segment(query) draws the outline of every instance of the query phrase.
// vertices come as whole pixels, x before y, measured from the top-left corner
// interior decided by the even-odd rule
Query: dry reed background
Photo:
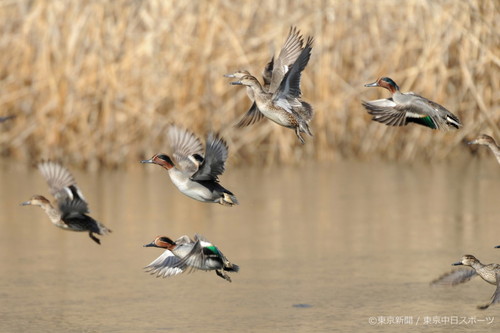
[[[165,127],[172,122],[185,126],[202,135],[212,129],[220,130],[229,143],[232,163],[259,163],[296,162],[306,158],[320,161],[338,158],[442,159],[464,149],[464,140],[483,132],[500,138],[499,35],[500,27],[499,2],[494,0],[462,1],[385,0],[373,1],[286,1],[282,0],[248,1],[215,0],[211,1],[176,0],[124,1],[83,0],[79,1],[0,0],[0,91],[1,115],[16,114],[17,118],[1,125],[0,140],[3,155],[30,163],[40,158],[54,158],[88,167],[127,165],[166,147]],[[259,76],[264,65],[283,42],[291,25],[297,25],[305,35],[313,35],[315,39],[312,58],[303,75],[302,87],[304,98],[317,110],[311,126],[316,136],[301,147],[293,132],[267,121],[242,130],[232,127],[250,105],[243,87],[231,86],[222,75],[237,69],[247,69]],[[442,104],[459,116],[465,126],[460,131],[438,132],[416,126],[392,128],[373,122],[360,104],[360,100],[387,97],[387,90],[362,87],[382,75],[392,77],[404,91],[415,91]]]

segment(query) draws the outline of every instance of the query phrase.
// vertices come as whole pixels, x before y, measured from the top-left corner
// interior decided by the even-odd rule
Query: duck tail
[[[240,269],[238,265],[230,263],[228,263],[224,268],[225,271],[234,272],[239,272],[239,268]]]
[[[459,119],[454,115],[450,113],[451,114],[447,114],[445,120],[447,125],[451,126],[449,127],[455,127],[453,128],[458,129],[463,126],[462,125]]]
[[[98,222],[99,234],[102,235],[108,234],[112,232],[112,231],[113,230],[109,229],[101,223]]]
[[[228,192],[224,192],[222,197],[220,199],[220,204],[228,206],[238,205],[239,203],[237,199],[232,193]]]
[[[311,105],[308,103],[304,101],[301,101],[302,107],[302,112],[303,116],[306,121],[310,121],[312,118],[314,114],[314,111]]]

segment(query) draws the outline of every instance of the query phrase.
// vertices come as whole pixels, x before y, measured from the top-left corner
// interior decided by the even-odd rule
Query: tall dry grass
[[[221,131],[229,143],[232,163],[259,163],[293,162],[305,159],[324,160],[348,157],[402,159],[441,159],[465,148],[462,141],[484,131],[500,139],[500,112],[499,107],[500,27],[499,2],[494,0],[460,1],[387,0],[315,1],[231,1],[225,0],[203,1],[182,0],[120,1],[83,0],[79,1],[0,0],[0,115],[17,114],[17,119],[0,125],[0,141],[2,155],[29,162],[41,158],[55,158],[89,167],[126,165],[165,149],[166,143],[165,128],[172,121],[202,134],[213,129]],[[259,75],[264,65],[283,42],[291,25],[297,25],[305,35],[313,35],[315,40],[312,58],[303,75],[302,85],[304,98],[314,106],[316,113],[311,126],[316,136],[301,147],[293,132],[267,121],[244,129],[232,127],[249,106],[244,89],[230,85],[222,75],[237,69],[247,69]],[[382,89],[364,88],[363,84],[374,80],[381,75],[392,77],[404,91],[415,91],[446,106],[462,120],[464,127],[460,131],[438,132],[417,126],[391,128],[372,121],[360,104],[360,100],[386,97],[389,93]]]

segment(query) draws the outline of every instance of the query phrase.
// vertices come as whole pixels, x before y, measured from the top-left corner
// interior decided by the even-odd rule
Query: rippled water
[[[92,215],[114,231],[111,235],[101,237],[102,245],[98,246],[84,233],[67,232],[53,227],[40,208],[18,206],[33,194],[48,194],[47,186],[36,170],[13,167],[3,161],[0,177],[0,332],[138,332],[189,331],[228,332],[273,331],[313,332],[330,331],[420,331],[424,327],[428,332],[454,331],[465,328],[478,333],[500,324],[499,306],[483,311],[476,309],[476,305],[486,303],[495,288],[478,279],[454,288],[431,288],[428,282],[452,268],[451,264],[468,252],[486,263],[500,261],[500,251],[492,247],[500,243],[500,205],[500,168],[494,161],[468,159],[436,165],[422,164],[344,163],[268,169],[228,169],[221,182],[237,195],[241,205],[233,208],[200,203],[183,196],[173,187],[164,171],[156,167],[91,174],[74,172],[90,206]],[[219,246],[229,259],[241,267],[240,273],[232,274],[233,283],[228,283],[211,272],[201,272],[158,280],[141,269],[162,253],[160,249],[141,247],[161,233],[173,237],[200,233]]]

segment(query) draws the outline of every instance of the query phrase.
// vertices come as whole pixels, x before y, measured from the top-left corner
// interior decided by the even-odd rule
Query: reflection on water
[[[479,319],[496,314],[495,307],[483,312],[474,307],[487,302],[495,287],[478,280],[453,288],[430,288],[429,282],[449,269],[463,254],[472,253],[484,262],[500,262],[500,251],[492,248],[500,243],[499,224],[500,168],[492,161],[465,160],[436,165],[413,165],[370,163],[342,163],[271,169],[229,169],[222,181],[238,195],[241,205],[232,208],[196,202],[180,194],[169,181],[165,172],[159,168],[150,171],[138,168],[127,172],[106,171],[95,175],[75,172],[76,177],[89,202],[92,215],[114,231],[111,235],[101,237],[102,245],[98,246],[84,233],[67,232],[53,227],[40,208],[18,206],[33,194],[48,194],[48,189],[41,176],[34,170],[16,169],[4,163],[0,177],[0,266],[0,331],[74,332],[251,331],[365,331],[370,329],[369,317],[406,316],[421,324],[426,316],[475,316]],[[227,257],[242,268],[240,273],[232,274],[233,283],[228,283],[211,272],[203,272],[157,280],[141,269],[162,253],[160,249],[141,247],[161,233],[173,237],[200,233],[219,246]],[[457,324],[432,324],[429,331],[457,331]],[[386,324],[376,330],[410,330],[409,324]],[[484,331],[490,324],[479,322],[466,325],[472,331]]]

